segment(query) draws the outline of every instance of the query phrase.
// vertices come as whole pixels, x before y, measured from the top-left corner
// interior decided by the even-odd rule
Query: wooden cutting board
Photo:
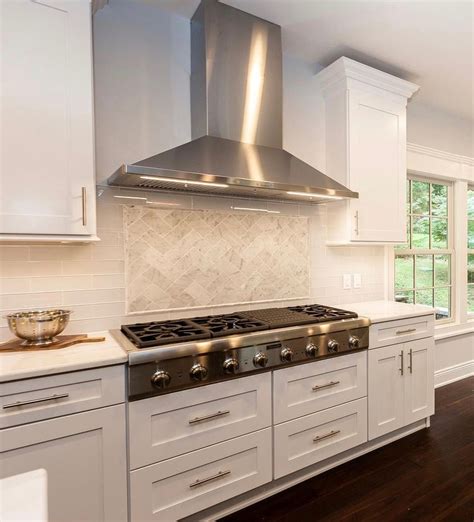
[[[58,336],[56,342],[45,346],[22,346],[23,339],[14,339],[0,344],[0,353],[5,352],[22,352],[52,350],[64,348],[83,343],[101,342],[105,341],[105,337],[88,337],[87,334],[79,334],[75,335],[66,335]]]

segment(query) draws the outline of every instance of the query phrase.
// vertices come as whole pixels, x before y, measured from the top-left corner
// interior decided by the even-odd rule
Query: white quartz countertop
[[[0,382],[36,377],[98,367],[108,366],[127,362],[128,358],[126,353],[113,338],[109,332],[90,332],[88,337],[105,337],[105,341],[101,342],[79,344],[55,350],[51,350],[20,352],[2,352],[0,347]]]
[[[372,323],[377,323],[426,315],[435,314],[435,309],[431,307],[423,305],[418,305],[381,300],[382,301],[372,301],[366,302],[345,304],[337,305],[337,307],[355,312],[360,316],[368,317]]]

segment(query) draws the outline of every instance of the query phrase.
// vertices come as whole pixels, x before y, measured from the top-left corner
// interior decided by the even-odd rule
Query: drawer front
[[[134,522],[145,521],[174,521],[195,513],[271,481],[272,477],[272,466],[271,427],[263,430],[243,436],[131,472],[130,486],[131,504],[131,518]]]
[[[265,373],[206,386],[151,398],[130,403],[129,408],[130,442],[130,464],[132,469],[157,462],[241,435],[270,426],[271,422],[271,373]]]
[[[0,428],[4,428],[47,419],[125,402],[125,365],[108,367],[11,382],[0,384]]]
[[[363,398],[355,401],[331,408],[314,414],[284,423],[274,427],[274,456],[274,478],[277,479],[354,447],[367,441],[367,399]]]
[[[312,363],[288,368],[274,372],[274,423],[276,424],[350,401],[365,396],[367,392],[367,351],[352,354],[319,361]]]
[[[369,349],[390,345],[433,336],[434,334],[434,314],[395,321],[391,321],[375,324],[370,327],[370,334]]]

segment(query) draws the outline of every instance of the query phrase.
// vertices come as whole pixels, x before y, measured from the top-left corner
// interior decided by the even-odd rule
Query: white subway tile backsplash
[[[112,289],[99,289],[79,291],[73,291],[63,292],[63,305],[67,306],[69,305],[90,304],[101,303],[124,302],[125,298],[125,290],[122,288],[116,288]]]
[[[30,292],[31,289],[30,278],[19,277],[17,278],[0,278],[0,294],[12,294],[19,293]]]
[[[76,275],[74,276],[39,277],[34,277],[30,279],[30,286],[32,292],[61,291],[74,290],[82,290],[91,289],[93,286],[93,275]]]
[[[72,246],[66,245],[57,245],[53,246],[30,246],[30,261],[43,261],[66,260],[73,260],[78,261],[91,259],[91,245],[76,245]]]
[[[94,260],[92,261],[63,261],[62,264],[63,275],[70,275],[93,274],[108,274],[112,273],[117,274],[124,273],[124,265],[123,261],[115,260]]]
[[[124,253],[123,246],[104,246],[100,244],[94,246],[92,253],[92,258],[95,260],[124,260]]]
[[[0,310],[5,311],[42,308],[57,307],[61,306],[62,296],[60,292],[43,292],[39,293],[7,294],[0,296]]]
[[[103,274],[101,275],[96,275],[92,276],[93,278],[93,287],[97,289],[114,288],[125,288],[125,278],[124,274]]]
[[[12,246],[0,246],[0,260],[7,261],[25,261],[29,259],[29,247],[25,246]]]
[[[4,278],[11,277],[47,276],[61,274],[61,261],[6,261],[0,260],[0,277]]]

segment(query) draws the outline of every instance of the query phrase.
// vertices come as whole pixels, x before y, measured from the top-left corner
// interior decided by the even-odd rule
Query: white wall
[[[473,109],[473,120],[469,121],[438,110],[432,107],[420,104],[416,97],[408,104],[407,115],[407,138],[409,142],[464,156],[474,157],[474,106]]]

